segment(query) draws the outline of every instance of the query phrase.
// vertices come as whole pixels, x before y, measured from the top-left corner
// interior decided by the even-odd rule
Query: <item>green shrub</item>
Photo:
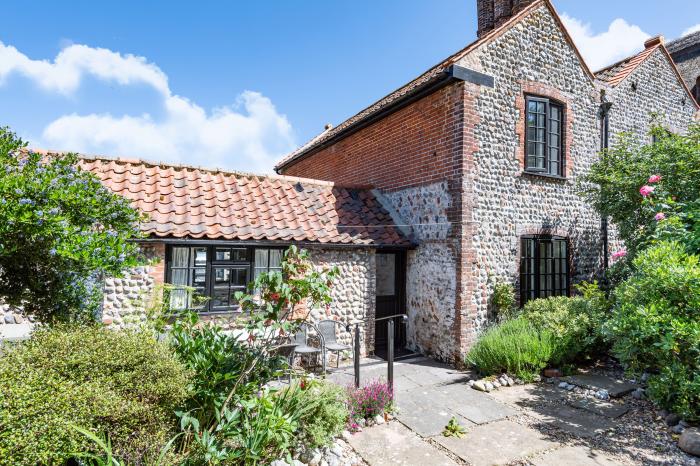
[[[495,312],[497,320],[506,320],[514,317],[516,306],[515,290],[512,284],[508,283],[497,283],[494,287],[491,299],[491,303]]]
[[[615,304],[612,316],[605,329],[613,342],[613,354],[632,372],[650,371],[659,372],[649,377],[650,395],[664,407],[678,412],[690,420],[700,421],[700,257],[685,252],[683,245],[675,242],[663,242],[643,252],[633,261],[633,274],[614,291]]]
[[[95,450],[95,444],[70,426],[79,426],[99,435],[109,435],[115,453],[129,464],[145,464],[157,456],[161,448],[174,433],[174,411],[187,397],[188,372],[173,356],[167,346],[155,340],[151,334],[133,331],[117,332],[94,326],[79,327],[61,327],[39,330],[28,341],[4,347],[0,367],[0,464],[16,465],[61,464],[78,453]]]
[[[558,365],[568,363],[598,354],[606,347],[603,343],[602,327],[608,307],[604,294],[599,290],[595,284],[584,284],[579,289],[584,292],[584,296],[568,297],[553,297],[530,301],[524,306],[521,316],[537,328],[551,332],[555,339],[556,348],[550,363]]]
[[[101,299],[100,288],[94,286],[94,278],[101,275],[119,276],[137,263],[138,245],[131,240],[141,235],[139,225],[141,214],[131,206],[129,200],[113,192],[103,185],[95,174],[80,168],[77,154],[54,155],[49,158],[42,154],[25,151],[26,144],[6,128],[0,128],[0,271],[0,301],[22,308],[24,313],[44,322],[93,320]]]
[[[466,362],[475,367],[481,374],[490,375],[507,372],[529,381],[542,370],[551,359],[556,348],[555,337],[550,331],[538,329],[525,319],[517,318],[499,324],[486,331],[469,352],[466,358]]]
[[[346,400],[345,390],[337,385],[325,382],[310,382],[302,392],[302,405],[307,407],[302,414],[300,421],[302,442],[309,447],[319,447],[329,445],[335,437],[341,434],[347,423],[349,415]]]

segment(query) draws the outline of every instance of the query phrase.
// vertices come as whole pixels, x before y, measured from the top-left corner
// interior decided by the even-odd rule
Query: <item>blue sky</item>
[[[3,1],[3,26],[0,32],[0,124],[9,126],[36,147],[134,157],[261,172],[270,171],[274,160],[319,132],[325,123],[337,124],[475,39],[476,0],[321,0],[225,2],[170,2],[21,1]],[[696,0],[635,1],[631,0],[553,0],[593,69],[639,50],[645,37],[661,33],[670,39],[700,25],[700,3]]]

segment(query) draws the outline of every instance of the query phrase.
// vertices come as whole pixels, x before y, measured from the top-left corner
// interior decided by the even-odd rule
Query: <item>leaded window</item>
[[[248,283],[263,272],[280,271],[283,254],[283,249],[275,248],[259,248],[213,245],[196,246],[174,245],[169,247],[166,257],[167,269],[166,281],[174,286],[170,292],[170,305],[173,310],[193,309],[202,312],[225,312],[239,309],[235,296],[237,292],[246,290]]]
[[[527,114],[526,157],[526,171],[556,176],[563,176],[564,152],[563,133],[564,109],[562,105],[549,99],[538,97],[528,96],[526,100]]]
[[[569,271],[568,242],[566,238],[547,236],[529,236],[521,238],[521,258],[520,269],[521,305],[532,299],[543,298],[554,296],[569,296]]]

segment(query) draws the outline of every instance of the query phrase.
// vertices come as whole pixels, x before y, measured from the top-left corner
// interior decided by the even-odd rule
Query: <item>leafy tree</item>
[[[111,192],[92,174],[79,168],[77,155],[73,154],[47,156],[26,150],[26,144],[7,128],[0,128],[0,300],[10,305],[21,307],[26,314],[44,322],[91,320],[101,298],[97,284],[104,274],[119,275],[127,268],[137,264],[137,245],[129,240],[139,235],[139,214],[129,204],[127,200]]]
[[[651,132],[656,142],[646,145],[639,145],[630,138],[623,138],[619,144],[602,154],[600,160],[593,164],[590,172],[584,179],[584,193],[601,215],[608,216],[617,228],[620,238],[624,241],[629,259],[635,257],[639,252],[660,239],[678,239],[693,252],[700,249],[700,228],[697,223],[700,211],[700,126],[694,125],[685,135],[671,133],[661,127],[654,127]]]

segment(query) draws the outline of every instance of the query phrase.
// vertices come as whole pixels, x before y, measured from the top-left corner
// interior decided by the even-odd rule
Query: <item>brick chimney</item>
[[[477,36],[480,37],[497,27],[501,25],[514,15],[536,0],[477,0],[478,29]]]

